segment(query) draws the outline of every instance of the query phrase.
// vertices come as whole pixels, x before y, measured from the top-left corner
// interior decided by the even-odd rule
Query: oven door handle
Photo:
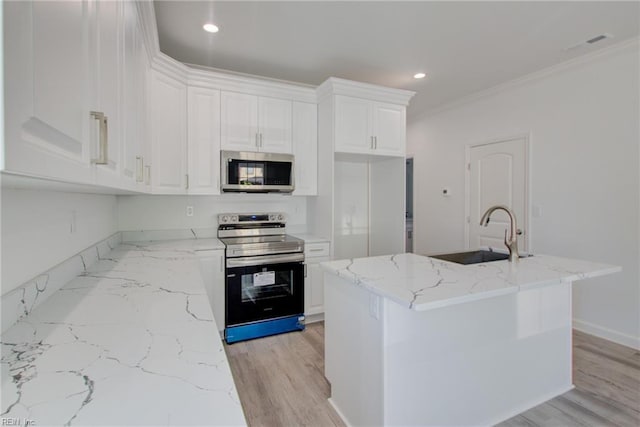
[[[297,253],[295,254],[289,254],[265,256],[240,257],[236,258],[227,258],[226,263],[227,268],[241,267],[283,263],[298,262],[304,262],[304,253]]]

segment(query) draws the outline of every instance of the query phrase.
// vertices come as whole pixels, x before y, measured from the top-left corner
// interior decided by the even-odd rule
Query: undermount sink
[[[489,262],[493,261],[506,260],[510,257],[505,253],[495,252],[487,250],[477,250],[475,251],[461,252],[436,255],[432,255],[429,257],[465,265]]]

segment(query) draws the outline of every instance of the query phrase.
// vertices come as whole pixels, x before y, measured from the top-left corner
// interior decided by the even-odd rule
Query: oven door
[[[293,254],[231,258],[227,258],[226,279],[226,305],[225,326],[230,327],[258,321],[296,315],[302,315],[304,311],[304,254]]]

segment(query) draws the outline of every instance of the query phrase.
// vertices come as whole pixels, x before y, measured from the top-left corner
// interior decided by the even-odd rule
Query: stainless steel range
[[[265,213],[261,214],[219,214],[218,238],[226,245],[225,324],[225,340],[230,343],[286,332],[304,329],[304,241],[286,234],[285,215],[281,213]]]

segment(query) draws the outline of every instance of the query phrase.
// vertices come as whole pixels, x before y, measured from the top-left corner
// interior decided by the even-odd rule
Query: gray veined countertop
[[[203,284],[195,251],[199,249],[217,249],[213,238],[209,243],[199,240],[130,244],[121,244],[82,275],[64,286],[30,314],[2,334],[2,417],[32,419],[38,425],[141,425],[246,425],[244,415]]]
[[[562,281],[573,281],[622,271],[620,267],[611,265],[545,255],[537,255],[521,259],[514,265],[506,260],[470,265],[462,265],[410,253],[333,261],[321,263],[321,267],[328,272],[416,311],[420,311],[507,294],[535,287],[556,284]]]

